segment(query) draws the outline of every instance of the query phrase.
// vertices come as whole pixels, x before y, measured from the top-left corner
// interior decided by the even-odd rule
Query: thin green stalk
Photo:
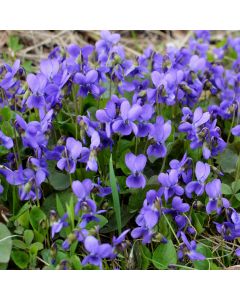
[[[68,169],[70,170],[69,158],[68,157],[67,151],[65,148],[65,152],[67,161]],[[71,173],[69,173],[71,186],[72,186],[72,178]]]
[[[136,136],[135,138],[135,155],[137,155],[138,142],[138,138]]]
[[[180,244],[180,242],[176,234],[175,233],[175,232],[171,224],[164,213],[163,211],[162,213],[170,228],[172,233],[173,233],[174,236],[178,244],[179,246]]]
[[[234,125],[235,117],[235,110],[233,113],[233,116],[230,129],[228,134],[227,141],[227,145],[229,142],[229,140],[231,135],[231,131]]]
[[[18,143],[17,138],[17,134],[15,126],[13,126],[14,130],[14,136],[16,148],[17,156],[17,163],[19,167],[21,164],[20,152]]]
[[[117,183],[113,167],[112,158],[112,154],[110,157],[109,163],[109,167],[110,183],[112,191],[113,205],[115,213],[116,221],[119,235],[120,234],[121,234],[122,223],[121,220],[121,212],[119,195],[117,187]]]

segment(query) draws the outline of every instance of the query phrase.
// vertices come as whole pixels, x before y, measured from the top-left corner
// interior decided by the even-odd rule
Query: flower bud
[[[32,187],[32,183],[30,181],[24,185],[24,191],[25,193],[29,193]]]
[[[52,226],[56,221],[57,223],[58,218],[57,214],[55,210],[51,210],[50,213],[50,226]]]
[[[166,238],[159,232],[154,236],[154,239],[152,239],[156,242],[160,242],[158,243],[162,242],[165,243],[166,242]]]
[[[199,201],[195,201],[193,204],[194,209],[201,210],[204,206],[202,202],[198,200]]]

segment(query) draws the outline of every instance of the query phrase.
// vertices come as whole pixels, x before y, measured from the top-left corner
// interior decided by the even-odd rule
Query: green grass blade
[[[122,229],[121,220],[121,216],[120,203],[119,196],[117,188],[117,184],[115,175],[112,162],[112,154],[109,161],[109,167],[110,183],[112,191],[113,205],[116,218],[117,226],[119,235],[121,232],[121,227]]]

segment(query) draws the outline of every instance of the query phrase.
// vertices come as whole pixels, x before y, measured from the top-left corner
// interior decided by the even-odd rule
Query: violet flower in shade
[[[142,112],[142,107],[138,104],[134,104],[131,106],[129,102],[130,101],[124,101],[121,103],[120,110],[120,116],[113,122],[112,127],[113,132],[117,132],[124,136],[130,135],[133,130],[135,134],[137,134],[138,128],[134,121],[136,121]]]
[[[106,258],[111,257],[112,253],[113,253],[113,249],[111,245],[106,243],[102,244],[94,237],[92,236],[87,236],[84,242],[84,246],[86,250],[87,250],[89,254],[82,260],[82,265],[84,266],[88,264],[91,264],[97,266],[101,269],[102,269],[102,259]]]
[[[63,228],[68,226],[68,222],[65,220],[69,217],[68,216],[66,212],[59,220],[54,222],[51,226],[51,238],[53,239],[56,233],[59,233]],[[50,213],[55,215],[57,213],[54,211]]]
[[[176,223],[176,224],[178,228],[177,236],[180,236],[181,229],[182,230],[186,228],[188,231],[190,228],[190,226],[186,226],[188,222],[188,220],[186,216],[182,215],[182,214],[187,212],[190,210],[190,206],[188,203],[184,203],[182,198],[181,198],[177,196],[173,197],[171,205],[173,207],[169,208],[164,208],[163,211],[164,214],[171,214],[171,215]]]
[[[100,145],[100,137],[98,132],[94,130],[94,131],[91,132],[91,140],[90,149],[86,167],[86,170],[90,170],[96,172],[97,172],[98,168],[97,159],[97,150]]]
[[[172,169],[177,170],[179,177],[180,175],[184,183],[186,183],[186,184],[190,182],[192,178],[192,167],[191,169],[192,163],[192,159],[188,157],[187,156],[186,152],[181,160],[181,161],[175,159],[171,160],[169,164],[171,168]],[[169,169],[168,171],[170,171]]]
[[[190,225],[188,218],[184,215],[179,214],[175,216],[174,220],[178,228],[177,234],[176,232],[177,237],[180,237],[183,230],[186,230],[189,234],[194,235],[196,234],[196,232],[195,228]]]
[[[197,252],[197,249],[196,251],[197,246],[196,242],[194,240],[190,242],[188,240],[184,232],[181,232],[181,237],[184,244],[184,245],[181,245],[180,248],[178,252],[178,258],[181,260],[185,254],[186,255],[187,255],[191,261],[200,260],[205,260],[205,256],[201,253]],[[186,247],[184,247],[185,244]]]
[[[21,133],[22,137],[23,144],[25,147],[29,147],[34,149],[44,147],[46,147],[47,143],[47,138],[46,140],[45,132],[47,129],[46,124],[41,122],[34,121],[30,122],[27,124],[25,120],[19,115],[17,113],[16,118],[16,123],[18,131]]]
[[[149,139],[152,139],[152,144],[148,147],[147,152],[147,156],[152,156],[158,158],[165,157],[167,153],[167,149],[165,145],[165,142],[171,133],[171,122],[170,120],[165,123],[164,124],[164,119],[161,117],[157,117],[156,123],[154,124],[150,124],[151,128],[150,127]]]
[[[76,229],[68,235],[67,240],[66,238],[62,244],[62,248],[66,251],[68,250],[73,242],[77,240],[77,241],[82,243],[88,235],[89,234],[88,230],[83,227],[82,224],[79,224],[78,228]]]
[[[149,190],[146,195],[146,199],[144,201],[143,206],[139,214],[136,219],[136,224],[137,222],[138,227],[132,230],[131,235],[134,239],[141,238],[142,238],[142,243],[145,244],[150,243],[156,232],[155,233],[154,227],[156,226],[160,219],[161,209],[161,200],[159,196],[159,193],[154,190]],[[166,242],[166,238],[162,236],[161,238],[161,242]]]
[[[190,209],[190,205],[186,203],[183,203],[183,199],[177,196],[175,196],[174,198],[173,196],[172,203],[172,210],[177,213],[185,213],[189,211]]]
[[[102,183],[99,177],[98,176],[97,184],[95,183],[93,183],[93,191],[91,192],[98,194],[96,195],[102,198],[103,198],[112,193],[112,191],[111,187],[105,186],[107,187],[103,187],[102,184]]]
[[[127,177],[126,181],[126,185],[130,188],[144,188],[146,184],[146,180],[142,172],[145,167],[147,160],[145,155],[141,154],[137,156],[136,156],[132,153],[127,153],[125,157],[125,162],[127,166],[132,173],[131,175]]]
[[[30,89],[32,93],[33,94],[29,96],[26,103],[29,108],[42,108],[45,104],[45,100],[44,93],[47,82],[47,81],[46,77],[42,74],[36,74],[38,75],[30,74],[27,77],[27,82]]]
[[[228,200],[227,199],[222,197],[221,186],[221,181],[218,179],[214,179],[213,181],[206,184],[205,189],[206,192],[209,197],[209,201],[206,207],[206,211],[209,215],[210,214],[214,211],[218,212],[216,213],[219,214],[220,214],[222,210],[222,208],[229,208],[230,205]]]
[[[6,179],[9,184],[18,186],[19,194],[20,199],[24,201],[28,200],[32,200],[41,199],[42,194],[41,190],[40,185],[45,179],[46,175],[42,176],[43,175],[38,174],[39,176],[37,178],[37,171],[34,170],[29,168],[23,169],[21,165],[18,170],[13,171],[7,168],[0,170],[0,173],[4,175]]]
[[[2,186],[0,182],[0,194],[2,194],[4,190],[3,186]]]
[[[201,107],[197,107],[199,108],[196,108],[193,114],[192,123],[187,122],[185,121],[179,126],[178,130],[182,132],[187,132],[188,134],[188,138],[190,139],[194,138],[199,131],[200,130],[199,127],[203,125],[210,120],[210,113],[208,112],[203,112]],[[193,148],[195,145],[195,143],[194,143],[191,148],[195,149],[197,147]]]
[[[239,228],[236,232],[235,226],[236,225],[229,221],[226,221],[221,224],[216,222],[215,221],[216,228],[219,234],[221,234],[224,239],[224,240],[228,241],[232,241],[236,238],[239,238],[240,236],[240,230]]]
[[[187,184],[185,188],[185,189],[187,196],[191,198],[193,192],[198,196],[202,195],[204,191],[204,184],[210,173],[210,166],[206,163],[204,163],[200,161],[199,160],[196,164],[195,174],[196,176],[197,181],[192,181]]]
[[[61,170],[65,170],[70,174],[75,172],[76,168],[77,159],[78,159],[81,153],[82,149],[82,145],[80,141],[78,141],[71,137],[69,137],[66,142],[66,147],[62,157],[57,163],[57,167]]]
[[[76,238],[79,242],[83,242],[87,236],[88,234],[88,230],[82,227],[80,223],[78,227],[80,228],[74,230],[74,235],[75,233]]]
[[[240,257],[240,248],[237,248],[235,251],[235,255],[239,257]]]
[[[113,246],[115,247],[123,243],[125,239],[127,234],[130,230],[131,229],[128,229],[124,231],[117,237],[114,236],[113,239]]]
[[[81,73],[77,73],[74,75],[73,82],[78,85],[80,86],[78,93],[80,96],[85,97],[90,93],[94,96],[96,97],[100,96],[101,92],[102,92],[98,84],[98,74],[96,70],[90,70],[84,75]]]
[[[224,239],[228,241],[232,241],[235,239],[240,237],[240,216],[233,208],[231,213],[229,210],[228,215],[228,220],[222,223],[222,224],[215,222],[216,227],[217,231],[221,234]]]
[[[34,158],[33,157],[29,159],[29,161],[32,165],[33,170],[34,168],[35,174],[35,181],[37,186],[39,187],[45,180],[48,175],[49,175],[47,163],[45,159],[43,158],[40,159]]]
[[[174,70],[167,73],[160,73],[157,71],[152,72],[151,77],[154,87],[155,88],[148,88],[147,91],[147,96],[150,103],[155,103],[164,102],[164,101],[169,105],[173,105],[175,102],[175,95],[172,90],[175,86],[176,78],[176,74]]]
[[[161,183],[162,187],[160,187],[159,191],[161,195],[163,194],[166,201],[174,195],[176,195],[180,196],[184,194],[184,189],[179,185],[178,184],[178,173],[177,171],[173,169],[174,170],[170,170],[169,173],[160,173],[158,177],[158,181]]]
[[[144,216],[141,212],[137,217],[136,220],[136,224],[137,222],[138,227],[133,229],[131,233],[132,238],[136,239],[141,238],[142,238],[142,243],[145,244],[150,243],[154,234],[154,232],[153,228],[149,228],[146,224],[145,221]]]
[[[7,136],[0,130],[0,145],[4,146],[7,149],[11,149],[13,146],[14,145],[13,142],[12,138]]]
[[[216,119],[211,123],[213,124],[208,124],[207,128],[205,130],[206,134],[205,140],[203,143],[203,156],[206,160],[207,159],[211,156],[215,156],[217,155],[224,150],[227,144],[221,137],[221,131],[219,127],[217,125],[216,127],[217,119]],[[204,128],[203,130],[203,137],[204,135]]]
[[[5,91],[9,90],[9,89],[14,87],[17,81],[14,77],[18,72],[20,68],[20,61],[18,58],[14,63],[12,67],[7,64],[4,65],[5,68],[7,72],[4,77],[2,81],[0,83],[0,87],[4,89]]]
[[[110,258],[113,259],[117,257],[118,252],[122,252],[127,246],[127,244],[125,240],[126,238],[126,236],[130,230],[131,229],[128,229],[124,231],[117,237],[113,236],[112,242],[113,248],[113,252]]]
[[[234,136],[240,136],[240,125],[236,125],[238,126],[233,127],[231,131]]]

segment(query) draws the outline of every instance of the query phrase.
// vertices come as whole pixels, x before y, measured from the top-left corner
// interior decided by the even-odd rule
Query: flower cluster
[[[163,55],[150,47],[134,60],[129,60],[125,54],[124,47],[119,44],[120,34],[103,31],[100,39],[95,46],[80,47],[73,44],[64,49],[57,47],[50,53],[47,59],[43,59],[37,72],[27,75],[17,59],[12,66],[4,64],[0,70],[0,175],[4,183],[0,183],[0,195],[10,186],[18,190],[18,198],[22,201],[29,201],[34,205],[41,205],[54,187],[54,176],[64,178],[63,186],[58,189],[68,191],[64,212],[50,210],[51,240],[53,244],[60,239],[62,247],[67,252],[77,243],[82,259],[82,267],[91,264],[104,269],[111,260],[114,268],[118,268],[120,257],[129,255],[130,239],[140,239],[143,244],[165,244],[172,240],[176,242],[175,249],[180,263],[185,260],[204,260],[205,256],[198,249],[198,229],[196,225],[196,215],[199,211],[209,217],[213,231],[227,241],[232,241],[240,237],[240,217],[236,205],[222,195],[222,183],[226,183],[219,157],[227,150],[233,153],[234,143],[240,135],[239,115],[240,87],[239,65],[240,49],[237,44],[237,39],[228,39],[225,44],[213,48],[209,58],[210,36],[208,32],[198,30],[190,40],[187,47],[179,49],[169,45]],[[132,223],[120,223],[127,228],[117,236],[105,237],[103,219],[110,224],[107,232],[114,232],[119,224],[116,206],[116,192],[120,197],[120,205],[124,211],[129,202],[125,195],[143,199],[135,211],[137,227],[131,229]],[[224,56],[232,49],[238,56],[229,67],[225,66]],[[111,155],[113,159],[115,185],[108,168]],[[239,180],[239,159],[235,165],[235,181]],[[8,109],[11,116],[6,121],[3,112]]]

